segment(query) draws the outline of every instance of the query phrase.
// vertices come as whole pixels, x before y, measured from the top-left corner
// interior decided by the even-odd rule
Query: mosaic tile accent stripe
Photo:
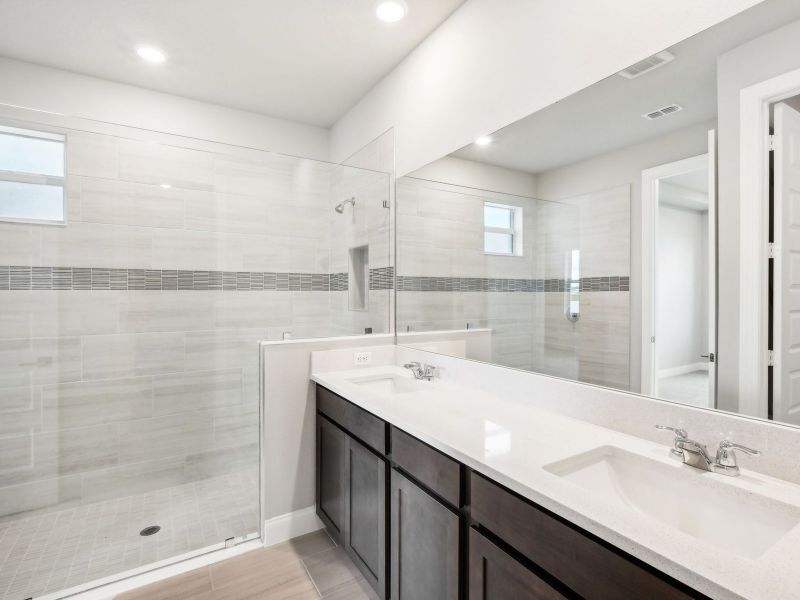
[[[437,277],[396,276],[397,291],[497,292],[563,292],[574,281],[565,279],[513,279],[479,278]],[[610,276],[582,278],[577,281],[580,291],[630,291],[630,278],[626,276]]]
[[[348,291],[348,273],[297,273],[212,271],[53,267],[0,266],[0,290],[132,290],[153,291],[176,290],[243,291]],[[564,292],[573,281],[565,279],[518,279],[396,276],[398,291],[497,292]],[[630,280],[629,276],[583,277],[578,282],[580,291],[630,291]],[[369,290],[391,290],[394,284],[394,267],[370,268]]]
[[[132,290],[153,291],[176,290],[243,291],[348,291],[348,273],[293,273],[131,269],[54,267],[0,266],[0,290]],[[370,290],[393,289],[393,267],[370,269]]]

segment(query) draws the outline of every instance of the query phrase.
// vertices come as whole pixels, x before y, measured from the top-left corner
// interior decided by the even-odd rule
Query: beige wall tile
[[[122,421],[153,416],[153,385],[150,377],[139,377],[96,381],[85,381],[44,386],[42,390],[42,427],[44,431],[54,431]]]
[[[74,336],[113,333],[118,332],[118,293],[110,291],[97,292],[78,290],[61,291],[49,290],[39,290],[23,291],[0,292],[0,338],[14,338],[60,336]]]
[[[120,424],[119,435],[119,463],[123,464],[182,456],[198,452],[203,449],[212,437],[212,416],[203,410],[185,413],[162,415],[152,418],[130,421]]]
[[[184,335],[181,331],[169,333],[147,333],[89,336],[83,339],[83,379],[105,379],[179,372],[183,370],[184,360]]]
[[[111,136],[78,131],[70,131],[67,136],[67,173],[74,175],[82,175],[103,178],[118,178],[118,139]]]
[[[119,305],[119,333],[160,332],[206,330],[213,328],[216,305],[221,299],[222,292],[184,290],[178,291],[174,290],[120,292]]]
[[[153,410],[155,416],[165,415],[242,404],[242,368],[234,368],[223,370],[188,372],[153,376]]]
[[[74,381],[80,380],[81,370],[81,339],[74,337],[44,338],[0,340],[0,384],[8,377],[16,380],[27,375],[33,385]]]
[[[119,178],[127,181],[159,185],[166,182],[174,188],[181,188],[212,191],[214,183],[214,154],[206,152],[173,146],[132,140],[120,139],[118,143],[119,163]]]
[[[4,265],[27,266],[41,266],[41,238],[42,226],[0,222],[0,261]]]

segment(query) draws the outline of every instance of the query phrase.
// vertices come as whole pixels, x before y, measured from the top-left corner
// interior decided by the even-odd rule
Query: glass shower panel
[[[368,295],[374,314],[367,320],[352,319],[337,297],[348,289],[339,272],[343,246],[332,252],[333,239],[367,242],[376,268],[388,242],[388,230],[380,229],[381,202],[388,189],[388,175],[367,173],[326,163],[181,138],[119,127],[97,134],[95,123],[66,127],[20,117],[18,108],[0,124],[67,135],[66,226],[0,222],[0,540],[0,599],[10,600],[88,586],[91,581],[147,569],[150,564],[221,548],[230,537],[237,542],[260,536],[260,441],[258,383],[258,341],[362,333],[364,327],[387,331],[389,307]],[[333,210],[344,193],[357,196],[355,229],[342,236],[343,219],[353,218]]]
[[[407,177],[397,180],[397,321],[398,343],[537,372],[569,377],[577,368],[578,345],[575,335],[575,319],[579,318],[581,297],[578,229],[576,207],[532,198]],[[486,234],[512,228],[505,246],[486,245]]]

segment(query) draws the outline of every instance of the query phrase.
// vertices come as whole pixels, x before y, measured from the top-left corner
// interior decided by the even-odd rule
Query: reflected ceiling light
[[[492,138],[488,136],[480,136],[480,137],[476,139],[474,143],[479,146],[485,146],[491,143],[492,142]]]
[[[159,186],[164,189],[171,189],[172,187],[173,186],[169,183],[165,183],[167,182],[159,184],[161,185]]]
[[[140,58],[148,62],[156,64],[165,62],[167,57],[164,52],[157,48],[149,46],[141,46],[136,49],[136,52]]]
[[[399,21],[405,17],[408,11],[408,5],[402,0],[382,0],[376,4],[376,16],[382,21],[391,23]]]

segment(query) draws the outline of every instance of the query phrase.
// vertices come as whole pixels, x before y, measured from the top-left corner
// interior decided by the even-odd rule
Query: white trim
[[[769,156],[768,145],[770,104],[795,95],[800,91],[800,69],[798,69],[740,90],[739,235],[739,360],[738,410],[741,414],[763,418],[767,417],[768,268],[767,233],[768,222]]]
[[[709,362],[699,362],[690,364],[682,365],[670,368],[664,369],[658,371],[658,378],[661,379],[684,374],[691,373],[697,371],[709,371]]]
[[[708,168],[708,154],[704,154],[642,170],[641,204],[642,208],[642,240],[641,293],[642,297],[641,360],[641,395],[657,396],[656,358],[655,345],[652,341],[655,337],[655,268],[656,246],[657,210],[659,183],[660,179],[693,171],[702,170]]]
[[[268,519],[265,523],[265,545],[270,546],[303,535],[325,528],[323,522],[316,516],[316,507],[313,505],[302,509]]]

